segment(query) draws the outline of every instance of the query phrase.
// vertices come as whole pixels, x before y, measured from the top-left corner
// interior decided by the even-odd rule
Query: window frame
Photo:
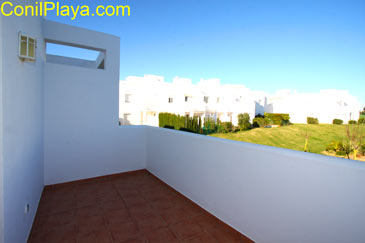
[[[131,103],[131,96],[133,95],[129,94],[125,94],[125,100],[124,98],[125,102],[126,103]]]
[[[128,118],[130,118],[132,115],[132,113],[123,113],[123,125],[132,125],[132,124]]]
[[[37,42],[36,38],[30,35],[26,34],[22,32],[19,32],[18,39],[18,46],[19,50],[18,54],[19,58],[24,59],[22,60],[35,61],[36,59],[36,54]],[[34,56],[30,56],[29,54],[29,50],[30,40],[34,40],[33,47]],[[21,37],[25,37],[26,39],[26,53],[24,56],[22,53],[22,43],[24,43],[24,42]]]
[[[209,100],[209,96],[204,96],[203,100],[204,102],[204,103],[208,104]]]

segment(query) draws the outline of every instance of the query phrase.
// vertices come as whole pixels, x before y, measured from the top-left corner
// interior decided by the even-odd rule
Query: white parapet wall
[[[147,169],[152,173],[201,206],[222,220],[252,239],[258,242],[363,242],[365,238],[365,189],[365,164],[354,161],[265,146],[233,141],[159,128],[147,127]]]

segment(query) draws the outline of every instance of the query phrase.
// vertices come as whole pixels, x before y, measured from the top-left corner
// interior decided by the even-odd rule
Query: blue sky
[[[365,105],[365,1],[361,0],[357,1],[295,0],[280,1],[238,0],[223,1],[207,0],[97,0],[91,1],[61,0],[60,4],[87,4],[93,8],[98,4],[109,5],[131,5],[131,17],[77,17],[74,21],[67,17],[47,16],[52,20],[109,33],[121,37],[120,79],[133,75],[155,74],[164,76],[169,81],[176,76],[191,78],[196,82],[203,78],[220,78],[222,83],[243,84],[254,90],[261,90],[271,93],[278,89],[294,89],[300,92],[317,92],[321,89],[347,89]],[[57,47],[52,47],[51,51],[57,53]]]

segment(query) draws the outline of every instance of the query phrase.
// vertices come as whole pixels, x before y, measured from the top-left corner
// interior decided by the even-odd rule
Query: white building
[[[265,108],[266,112],[281,113],[289,113],[291,118],[291,122],[296,123],[306,123],[306,117],[317,117],[320,123],[332,123],[333,119],[341,119],[346,123],[350,120],[359,120],[359,113],[362,108],[360,103],[356,97],[350,95],[348,91],[344,90],[322,90],[318,93],[298,93],[294,91],[286,90],[279,90],[273,95],[269,96],[268,101],[269,105]]]
[[[120,95],[120,103],[119,107],[120,113],[120,122],[124,125],[132,124],[139,125],[145,124],[146,125],[158,126],[158,114],[161,112],[168,112],[183,115],[218,118],[222,121],[230,121],[237,125],[237,115],[240,113],[249,113],[252,119],[255,114],[255,102],[249,89],[242,85],[221,85],[219,79],[201,79],[198,84],[192,84],[190,79],[175,77],[172,83],[165,82],[164,77],[151,75],[146,75],[143,77],[127,77],[125,81],[120,81],[120,85],[119,89]]]
[[[361,106],[356,97],[351,96],[348,91],[338,90],[322,90],[318,93],[299,93],[288,90],[279,90],[273,96],[261,91],[253,91],[241,85],[220,84],[220,79],[202,79],[196,84],[192,84],[191,79],[175,77],[172,83],[165,82],[163,76],[146,75],[143,77],[130,76],[120,82],[119,91],[120,95],[119,108],[120,123],[123,125],[145,125],[158,126],[158,114],[161,112],[167,112],[182,115],[196,116],[218,118],[222,121],[230,121],[237,126],[237,116],[241,113],[248,113],[252,119],[257,115],[267,112],[272,113],[286,113],[290,114],[291,122],[296,123],[306,123],[307,117],[314,117],[318,118],[320,123],[332,123],[333,119],[341,119],[346,122],[351,119],[358,120]]]

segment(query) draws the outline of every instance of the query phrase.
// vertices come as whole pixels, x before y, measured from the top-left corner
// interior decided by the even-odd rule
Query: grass
[[[274,128],[258,128],[250,130],[233,133],[212,134],[212,136],[228,139],[272,146],[291,149],[300,151],[304,151],[305,139],[305,135],[308,131],[309,136],[308,145],[308,152],[316,153],[320,153],[324,151],[327,145],[333,141],[343,141],[346,137],[346,125],[335,125],[323,124],[317,125],[297,124]],[[363,131],[365,135],[365,126],[362,126]]]

